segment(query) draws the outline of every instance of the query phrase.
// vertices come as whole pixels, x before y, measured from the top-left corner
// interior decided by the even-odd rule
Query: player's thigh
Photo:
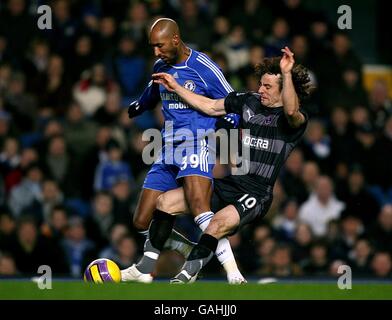
[[[238,227],[240,223],[240,216],[238,211],[236,207],[232,205],[228,205],[217,212],[215,214],[211,220],[205,232],[219,239],[225,236],[234,232]]]
[[[212,191],[212,180],[206,177],[200,176],[192,176],[185,176],[183,179],[183,185],[185,197],[188,203],[189,207],[194,215],[197,215],[203,212],[210,211],[210,202]]]
[[[209,200],[210,199],[212,192],[212,180],[208,178],[201,176],[196,176],[191,175],[189,176],[185,176],[183,179],[183,186],[185,194],[186,197],[191,196],[197,194],[197,195],[201,194],[207,196]]]
[[[176,215],[189,212],[189,210],[185,197],[184,189],[182,188],[183,187],[168,191],[162,194],[158,197],[157,204],[156,208],[164,212]]]

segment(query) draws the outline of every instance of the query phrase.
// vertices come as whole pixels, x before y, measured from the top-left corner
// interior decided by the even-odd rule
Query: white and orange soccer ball
[[[121,281],[121,273],[119,268],[117,264],[111,260],[105,258],[101,258],[95,260],[88,265],[84,273],[84,281],[87,282],[101,283],[106,282],[113,282],[117,283]]]

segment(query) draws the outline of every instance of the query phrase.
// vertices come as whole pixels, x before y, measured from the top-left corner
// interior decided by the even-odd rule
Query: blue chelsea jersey
[[[195,50],[191,50],[191,54],[184,63],[173,65],[169,65],[160,60],[157,61],[154,66],[154,73],[159,72],[165,72],[173,75],[177,82],[189,90],[201,95],[214,99],[225,98],[233,89],[227,81],[219,67],[206,55]],[[162,103],[162,109],[165,121],[172,121],[174,131],[181,129],[188,129],[195,133],[200,129],[215,129],[216,118],[204,114],[195,110],[185,103],[181,99],[176,93],[168,91],[164,86],[160,85],[159,92]],[[165,130],[163,130],[163,136],[165,137]]]

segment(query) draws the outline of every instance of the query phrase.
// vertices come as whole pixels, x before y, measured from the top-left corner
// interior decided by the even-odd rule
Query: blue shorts
[[[144,181],[143,188],[156,190],[164,192],[175,189],[181,186],[179,179],[188,176],[201,176],[212,180],[214,164],[209,157],[209,148],[207,143],[204,141],[198,146],[193,142],[189,142],[195,148],[184,148],[184,143],[181,148],[173,148],[174,152],[170,151],[166,145],[162,150],[160,155],[149,171]]]

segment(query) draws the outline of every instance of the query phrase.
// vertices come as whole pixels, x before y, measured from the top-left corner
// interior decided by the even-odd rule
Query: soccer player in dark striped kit
[[[242,172],[214,181],[214,190],[211,202],[211,207],[215,214],[199,241],[188,257],[180,273],[171,282],[185,283],[192,281],[201,269],[213,256],[219,239],[233,233],[240,227],[266,214],[272,202],[272,190],[281,168],[291,152],[304,134],[308,120],[308,116],[300,107],[300,102],[310,94],[311,87],[309,74],[303,66],[295,64],[294,55],[286,46],[282,51],[284,56],[265,59],[263,63],[256,67],[256,74],[260,80],[260,85],[258,93],[241,93],[233,92],[223,99],[211,99],[193,93],[177,84],[173,77],[165,73],[159,73],[154,75],[156,82],[162,84],[170,91],[176,92],[183,100],[197,110],[212,116],[221,116],[231,112],[241,115],[240,128],[242,132],[240,143],[250,149],[249,159],[244,159],[246,166],[242,165]],[[180,191],[173,190],[161,196],[160,203],[163,211],[170,213],[180,212],[186,208],[186,201],[181,202],[181,195]]]

